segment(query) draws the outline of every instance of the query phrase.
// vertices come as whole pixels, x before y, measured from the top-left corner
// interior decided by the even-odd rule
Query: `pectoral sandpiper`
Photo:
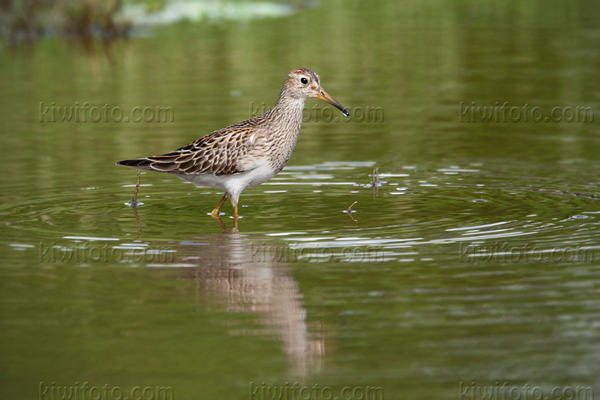
[[[321,87],[319,75],[309,69],[293,69],[287,76],[278,100],[273,108],[263,114],[242,122],[213,132],[194,141],[186,146],[165,154],[137,159],[119,161],[115,164],[138,169],[170,173],[199,187],[209,187],[225,191],[223,198],[210,214],[219,219],[219,211],[229,197],[234,208],[234,222],[237,229],[239,197],[244,190],[264,183],[280,172],[288,161],[296,144],[303,120],[303,111],[306,100],[316,97],[337,107],[346,116],[350,115],[347,110]]]

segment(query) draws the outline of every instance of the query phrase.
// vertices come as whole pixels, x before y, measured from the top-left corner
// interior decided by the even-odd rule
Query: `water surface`
[[[599,171],[600,33],[597,5],[591,1],[512,4],[457,2],[360,4],[334,1],[289,8],[285,15],[245,18],[211,18],[146,27],[128,40],[85,48],[76,41],[56,36],[1,50],[0,105],[5,171],[1,176],[1,294],[2,397],[38,397],[40,383],[73,386],[78,382],[124,388],[170,386],[178,399],[242,399],[261,385],[281,387],[294,382],[308,386],[382,388],[386,399],[456,399],[464,386],[539,386],[547,395],[554,388],[590,387],[599,393],[600,235]],[[143,173],[139,210],[129,208],[136,172],[113,165],[116,160],[161,153],[181,146],[213,130],[247,118],[257,108],[274,104],[287,70],[306,66],[318,72],[327,91],[355,113],[347,123],[336,110],[323,122],[325,105],[313,99],[307,103],[307,119],[291,161],[278,177],[242,194],[240,234],[226,233],[208,214],[222,195],[213,189],[198,189],[165,174]],[[169,107],[174,111],[174,122],[49,122],[39,107],[83,105],[86,101],[92,106]],[[505,104],[511,107],[592,107],[596,120],[564,122],[466,121],[460,106]],[[355,116],[367,107],[382,110],[382,118],[368,121]],[[225,205],[223,223],[232,228],[231,205]]]

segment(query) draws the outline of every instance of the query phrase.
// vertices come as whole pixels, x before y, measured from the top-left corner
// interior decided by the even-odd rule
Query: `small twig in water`
[[[371,184],[373,191],[373,198],[375,198],[378,194],[379,181],[378,176],[378,168],[374,168],[372,176],[372,180]]]
[[[358,203],[358,201],[354,201],[348,208],[345,212],[356,224],[357,222],[357,220],[353,217],[352,213],[356,212],[353,210],[352,209],[353,206]]]
[[[354,201],[348,208],[346,211],[349,215],[350,214],[353,212],[352,208],[356,203],[357,205],[358,201]]]

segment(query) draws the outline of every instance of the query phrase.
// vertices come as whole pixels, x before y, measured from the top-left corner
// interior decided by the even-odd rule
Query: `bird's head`
[[[322,88],[319,75],[309,69],[301,68],[292,70],[287,76],[284,88],[288,96],[305,100],[312,98],[318,98],[338,108],[345,116],[349,116],[349,112],[337,101]]]

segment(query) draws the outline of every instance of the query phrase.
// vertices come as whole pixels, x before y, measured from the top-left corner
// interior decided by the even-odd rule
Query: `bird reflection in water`
[[[279,336],[283,344],[283,350],[290,360],[292,374],[302,376],[320,369],[323,355],[327,349],[324,336],[320,324],[307,324],[307,311],[304,307],[298,284],[292,275],[290,266],[263,255],[257,256],[256,241],[249,236],[237,234],[229,235],[220,234],[197,238],[191,243],[184,244],[180,252],[184,254],[183,262],[196,264],[196,267],[181,268],[180,275],[183,279],[194,280],[197,291],[225,305],[226,312],[256,314],[263,329],[234,329],[230,334]],[[282,244],[275,241],[274,246]]]

